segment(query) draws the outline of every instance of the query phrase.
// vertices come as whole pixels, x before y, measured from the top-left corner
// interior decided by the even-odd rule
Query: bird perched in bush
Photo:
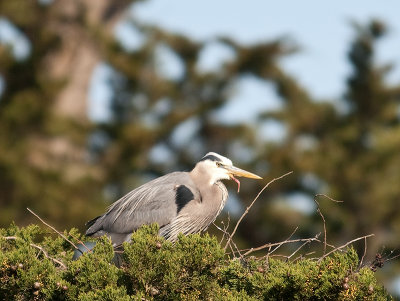
[[[87,223],[88,228],[86,232],[87,236],[97,237],[105,235],[111,238],[114,247],[118,247],[124,242],[130,240],[131,234],[141,226],[145,224],[157,223],[160,227],[159,234],[168,240],[172,241],[176,240],[179,233],[186,234],[197,233],[206,230],[221,212],[228,197],[227,189],[221,180],[234,180],[238,185],[238,192],[240,187],[240,181],[235,177],[244,177],[256,179],[262,178],[247,171],[234,167],[230,159],[213,152],[209,152],[201,159],[190,172],[173,172],[153,180],[131,191],[111,205],[104,214],[95,218]],[[83,252],[85,248],[80,251]]]

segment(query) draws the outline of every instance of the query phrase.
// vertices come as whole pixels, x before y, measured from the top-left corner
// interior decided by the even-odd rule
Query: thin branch
[[[317,194],[314,198],[314,200],[317,205],[317,211],[321,217],[321,218],[323,222],[324,238],[324,243],[323,254],[324,256],[326,252],[327,240],[327,234],[326,225],[326,221],[323,214],[322,213],[320,209],[320,207],[319,202],[316,200]]]
[[[235,234],[237,230],[239,225],[243,219],[248,213],[250,209],[254,204],[261,194],[268,186],[274,182],[283,178],[293,173],[293,171],[291,171],[279,177],[273,179],[265,185],[257,195],[255,199],[252,202],[246,209],[236,224],[234,229],[232,233],[229,237],[225,246],[224,249],[225,250]]]
[[[327,242],[327,237],[326,222],[325,218],[320,209],[320,205],[318,201],[317,202],[317,198],[321,196],[324,197],[325,197],[334,202],[339,203],[344,201],[342,201],[336,200],[324,194],[316,194],[314,197],[314,201],[317,205],[317,211],[321,217],[323,222],[324,238],[324,245],[323,254],[324,256],[326,252]]]
[[[321,197],[319,196],[325,197],[334,202],[338,203],[342,203],[344,201],[334,199],[324,194],[317,194],[316,193],[315,198],[317,197]]]
[[[253,252],[276,246],[279,246],[285,244],[300,242],[310,242],[315,241],[320,242],[320,240],[319,240],[314,237],[315,238],[297,239],[292,240],[288,240],[281,242],[275,243],[271,243],[265,244],[261,246],[254,248],[249,248],[247,252],[242,255],[245,256]],[[246,250],[241,250],[244,251]]]
[[[38,245],[31,243],[29,243],[30,246],[35,248],[42,252],[46,258],[47,258],[61,266],[63,269],[67,269],[66,265],[62,262],[48,255],[47,251],[42,247]],[[6,240],[18,240],[18,239],[22,240],[22,238],[14,236],[5,236],[7,237],[2,236],[1,238],[5,239]]]
[[[78,249],[78,247],[63,234],[56,229],[52,226],[47,223],[35,213],[31,210],[32,209],[27,208],[28,211],[36,217],[45,225],[50,228],[58,234],[68,242],[76,249]]]
[[[272,254],[273,253],[285,243],[283,242],[290,240],[295,233],[298,229],[298,226],[297,226],[285,241],[281,242],[281,244],[280,244],[273,249],[273,250],[268,253]]]
[[[365,236],[364,241],[364,252],[359,264],[359,267],[360,269],[363,263],[363,261],[366,255],[367,251],[367,239]]]
[[[221,224],[224,225],[224,229],[223,229],[218,226],[217,226],[215,222],[213,222],[213,225],[219,230],[223,232],[222,239],[221,237],[220,243],[221,245],[225,237],[225,235],[229,235],[228,231],[227,231],[229,227],[230,223],[230,216],[228,212],[227,220],[227,224],[226,226],[223,220],[221,220]]]
[[[230,233],[227,230],[229,226],[229,222],[230,220],[228,216],[228,224],[226,227],[224,224],[224,229],[218,226],[214,223],[213,224],[217,229],[223,232],[223,236],[220,243],[221,244],[225,235],[229,238],[230,237]],[[235,256],[235,252],[236,252],[238,253],[240,258],[242,258],[242,256],[241,252],[234,241],[232,239],[229,244],[230,248],[232,252],[233,256]],[[235,248],[237,250],[235,251],[234,251],[233,247]],[[221,223],[223,224],[223,220]],[[234,246],[232,247],[232,244]]]
[[[295,250],[292,254],[287,257],[287,261],[288,260],[293,256],[301,249],[306,245],[310,243],[311,241],[312,240],[307,240],[309,241],[306,241]],[[315,239],[318,239],[319,234],[318,233],[315,237]]]
[[[310,254],[315,254],[316,252],[317,251],[312,251],[305,254],[302,254],[297,257],[292,261],[295,262],[296,262],[296,261],[306,257],[307,256],[312,255]]]
[[[220,244],[221,244],[225,237],[226,229],[223,229],[213,222],[213,225],[219,230],[223,233],[222,236],[221,241],[220,239]],[[222,224],[224,223],[222,222],[221,222]]]
[[[6,240],[16,240],[19,238],[15,236],[2,236],[0,237]]]
[[[385,255],[383,258],[384,262],[390,261],[399,257],[400,257],[400,253],[392,257],[390,257],[395,251],[396,250],[391,250],[389,254]],[[381,252],[382,254],[384,251],[384,247]]]
[[[71,235],[72,239],[73,238],[86,249],[87,252],[91,252],[94,250],[89,248],[90,247],[87,247],[85,243],[77,237],[76,237],[70,233],[68,234]]]
[[[331,254],[346,247],[351,244],[362,239],[366,239],[366,238],[374,236],[374,234],[370,234],[352,240],[341,246],[336,248],[325,254],[317,261],[320,262],[325,258]]]
[[[63,269],[67,269],[66,265],[60,261],[48,255],[47,251],[42,247],[38,245],[30,243],[30,247],[31,246],[39,250],[43,253],[45,257],[51,260],[55,263],[59,264]]]
[[[399,257],[400,257],[400,253],[392,257],[386,259],[385,261],[390,261],[395,259]]]

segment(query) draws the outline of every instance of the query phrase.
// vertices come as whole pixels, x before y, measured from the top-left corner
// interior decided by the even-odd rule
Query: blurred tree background
[[[348,61],[352,69],[342,98],[329,101],[314,98],[289,74],[280,67],[280,60],[297,51],[297,46],[290,40],[283,38],[252,45],[243,45],[226,36],[211,41],[232,51],[232,59],[222,64],[218,70],[200,70],[198,62],[209,41],[197,41],[127,17],[126,12],[136,1],[36,1],[15,0],[0,2],[0,19],[15,27],[20,35],[28,41],[29,53],[21,58],[8,43],[0,43],[0,74],[3,85],[0,102],[0,226],[7,226],[14,220],[19,226],[38,221],[25,208],[31,208],[47,221],[60,229],[77,227],[83,230],[85,222],[105,210],[106,206],[133,188],[153,178],[174,170],[189,170],[207,151],[216,151],[232,159],[236,165],[262,175],[265,181],[246,181],[237,195],[234,184],[227,183],[231,197],[222,220],[230,210],[231,224],[270,179],[292,170],[294,174],[272,185],[251,210],[239,229],[240,243],[244,246],[257,246],[266,242],[284,239],[298,226],[297,237],[310,237],[322,231],[322,222],[313,200],[315,194],[324,193],[343,202],[339,204],[325,199],[318,199],[327,223],[328,242],[338,245],[359,236],[375,232],[375,237],[368,241],[368,256],[372,256],[385,246],[386,250],[400,250],[400,155],[400,85],[389,85],[385,79],[391,65],[377,65],[374,56],[377,42],[385,37],[387,31],[384,23],[374,20],[367,24],[353,24],[354,36],[348,48]],[[220,121],[224,106],[235,92],[241,78],[250,78],[273,86],[281,102],[274,109],[259,111],[253,120],[232,125]],[[111,99],[106,118],[99,120],[89,118],[88,93],[94,70],[107,70],[106,83]],[[114,28],[121,20],[131,23],[142,38],[141,46],[128,50],[115,38]],[[281,132],[279,139],[265,139],[264,128],[269,125]],[[177,64],[174,72],[165,72],[165,57]]]

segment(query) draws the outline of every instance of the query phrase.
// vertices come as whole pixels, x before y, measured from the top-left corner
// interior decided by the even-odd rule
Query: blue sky
[[[388,82],[400,82],[400,19],[398,15],[400,8],[400,2],[393,0],[378,3],[372,0],[334,1],[326,2],[315,0],[301,1],[265,1],[249,0],[245,1],[211,0],[195,1],[173,0],[150,0],[132,5],[131,14],[142,22],[156,24],[167,30],[185,34],[196,40],[209,41],[200,58],[198,69],[206,71],[218,68],[224,60],[228,60],[235,55],[230,50],[211,41],[217,36],[224,35],[246,44],[250,44],[282,37],[288,37],[296,42],[301,48],[299,53],[282,59],[281,64],[284,69],[297,78],[314,97],[321,99],[338,99],[343,92],[346,78],[350,71],[346,56],[353,33],[350,23],[353,20],[364,23],[374,17],[384,20],[389,27],[389,34],[379,44],[377,58],[378,63],[393,62],[395,67],[388,77]],[[277,107],[280,101],[274,93],[272,88],[252,77],[238,80],[235,91],[229,104],[216,115],[223,123],[234,123],[243,120],[251,120],[258,111]],[[89,94],[90,108],[89,114],[92,120],[105,120],[110,115],[106,108],[112,92],[104,85],[112,71],[105,65],[100,63],[94,74]],[[12,44],[15,57],[24,59],[30,52],[30,44],[5,18],[0,18],[0,42]],[[176,78],[181,75],[179,61],[165,49],[161,45],[157,51],[160,57],[159,72],[167,77]],[[138,31],[122,22],[115,31],[118,39],[130,49],[134,49],[140,46],[145,38]],[[239,107],[244,99],[251,108],[245,117]],[[230,117],[224,119],[227,111],[231,112]],[[271,103],[258,100],[269,98]],[[3,83],[0,76],[0,94]],[[260,108],[260,102],[265,106]],[[249,105],[250,101],[254,106]]]
[[[345,88],[346,79],[351,71],[346,56],[355,33],[351,25],[353,21],[365,24],[374,17],[385,21],[389,29],[388,35],[379,42],[376,59],[378,64],[394,63],[395,67],[387,78],[388,82],[396,83],[400,82],[400,19],[398,15],[400,4],[393,0],[380,3],[370,0],[337,1],[325,2],[316,0],[302,1],[263,1],[251,0],[245,1],[211,0],[195,1],[173,0],[151,0],[137,3],[131,7],[129,15],[143,23],[155,24],[168,31],[184,34],[195,40],[208,42],[201,53],[197,65],[199,71],[218,70],[222,63],[234,57],[233,50],[214,41],[217,36],[227,36],[245,44],[269,41],[282,37],[288,38],[300,46],[300,51],[281,60],[281,66],[296,78],[315,98],[323,100],[333,100],[341,98]],[[229,96],[229,102],[212,116],[220,123],[230,124],[241,123],[251,123],[259,129],[260,139],[278,142],[285,136],[285,126],[275,121],[257,124],[257,113],[278,109],[282,104],[272,84],[252,76],[243,76],[234,83]],[[181,63],[167,48],[162,46],[155,52],[158,56],[156,67],[161,75],[173,80],[183,75]],[[146,38],[128,21],[119,23],[115,31],[117,39],[128,49],[133,51],[141,46]],[[93,99],[98,99],[108,93],[98,93]],[[107,68],[102,68],[104,77],[107,78]]]
[[[353,32],[349,22],[353,20],[363,23],[374,17],[384,20],[388,25],[390,29],[389,35],[382,41],[378,50],[378,62],[385,62],[391,61],[400,66],[400,19],[398,15],[400,10],[400,2],[394,0],[381,2],[369,0],[337,1],[320,1],[316,0],[300,1],[271,1],[249,0],[245,1],[213,0],[194,1],[174,0],[152,0],[136,4],[132,10],[133,14],[142,21],[160,25],[165,29],[185,34],[197,40],[208,40],[218,35],[225,35],[247,44],[268,40],[284,36],[288,36],[295,40],[302,48],[301,52],[282,61],[283,67],[297,77],[303,85],[311,91],[313,95],[319,98],[334,98],[340,96],[344,86],[344,80],[349,73],[349,67],[346,61],[346,55]],[[390,75],[389,80],[395,82],[400,80],[400,68],[398,68]]]

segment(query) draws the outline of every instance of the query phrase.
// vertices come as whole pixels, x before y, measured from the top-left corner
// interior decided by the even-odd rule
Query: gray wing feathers
[[[180,233],[183,233],[184,235],[201,232],[207,229],[210,224],[215,221],[216,217],[220,214],[225,204],[228,194],[225,186],[221,182],[217,182],[215,188],[216,193],[214,195],[216,200],[221,200],[219,205],[218,202],[214,202],[215,206],[204,206],[199,202],[191,202],[183,207],[178,216],[170,223],[160,229],[160,235],[171,241],[175,241]]]
[[[89,228],[86,233],[88,235],[93,235],[97,232],[102,232],[118,234],[131,233],[144,224],[157,223],[162,227],[172,221],[177,215],[178,209],[176,199],[177,187],[184,185],[188,187],[192,192],[195,199],[199,199],[200,195],[195,185],[187,172],[175,172],[151,181],[133,190],[117,201],[110,206],[105,214],[97,219]]]

